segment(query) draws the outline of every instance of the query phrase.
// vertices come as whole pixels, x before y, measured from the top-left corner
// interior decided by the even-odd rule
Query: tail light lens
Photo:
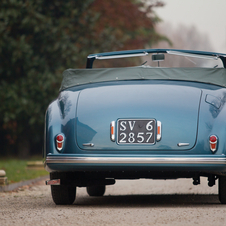
[[[157,121],[157,141],[160,141],[161,139],[162,134],[161,136],[162,133],[162,126],[161,121]]]
[[[114,143],[115,139],[115,121],[112,121],[111,124],[110,129],[111,139]]]
[[[218,140],[217,136],[213,135],[212,134],[209,138],[210,148],[213,153],[216,152],[217,148]]]
[[[58,134],[56,137],[56,147],[58,151],[61,151],[63,149],[65,138],[64,140],[64,135],[62,134]]]

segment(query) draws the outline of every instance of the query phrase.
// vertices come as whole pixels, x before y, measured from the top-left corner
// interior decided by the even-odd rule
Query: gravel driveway
[[[194,186],[191,179],[169,180],[168,181],[162,180],[146,180],[122,181],[118,180],[115,185],[107,187],[106,192],[104,197],[89,197],[86,192],[86,188],[78,188],[76,200],[74,204],[70,206],[57,206],[53,203],[50,192],[50,187],[44,185],[44,180],[31,186],[26,186],[14,192],[4,192],[0,193],[0,226],[11,225],[55,225],[53,226],[62,225],[132,225],[171,225],[175,226],[180,225],[203,225],[207,226],[209,225],[220,226],[226,225],[226,205],[221,205],[218,199],[217,185],[211,188],[208,188],[206,178],[201,178],[201,185]]]

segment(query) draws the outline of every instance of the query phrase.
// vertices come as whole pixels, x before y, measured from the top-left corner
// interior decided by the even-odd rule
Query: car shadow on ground
[[[75,206],[86,207],[90,206],[91,207],[95,206],[102,207],[139,207],[164,207],[181,206],[214,205],[221,205],[217,195],[195,195],[187,194],[189,195],[183,194],[170,194],[168,195],[123,195],[113,196],[93,197],[85,196],[81,197],[77,197],[74,203]]]

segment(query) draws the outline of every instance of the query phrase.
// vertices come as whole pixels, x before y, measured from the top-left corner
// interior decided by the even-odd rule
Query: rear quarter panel
[[[76,108],[79,92],[66,91],[62,91],[59,95],[59,97],[50,104],[46,112],[45,119],[45,136],[44,153],[44,157],[49,154],[60,154],[56,149],[55,142],[55,138],[57,134],[62,133],[65,135],[65,144],[62,152],[70,153],[74,153],[75,143],[75,122]]]

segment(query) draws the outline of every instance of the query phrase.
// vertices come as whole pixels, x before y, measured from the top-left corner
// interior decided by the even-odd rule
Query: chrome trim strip
[[[92,56],[87,56],[88,59],[95,58],[96,60],[97,55],[90,55]]]
[[[118,55],[102,56],[95,56],[95,59],[101,60],[105,59],[109,59],[124,58],[130,57],[145,56],[149,54],[146,52],[142,52],[144,53],[136,53],[128,54]]]
[[[226,164],[226,158],[218,157],[219,158],[198,157],[194,158],[188,157],[77,157],[47,156],[46,160],[46,164],[55,163],[73,163],[78,164],[76,163],[89,164]]]
[[[212,56],[208,55],[204,55],[192,53],[188,53],[177,51],[167,50],[169,51],[165,51],[169,54],[170,54],[182,56],[192,57],[206,59],[212,59],[216,60],[220,57],[217,55],[214,56],[213,54]]]
[[[187,143],[178,143],[177,145],[180,147],[185,146],[189,146],[191,144]]]
[[[84,146],[94,147],[94,144],[92,143],[83,143],[83,147]]]

